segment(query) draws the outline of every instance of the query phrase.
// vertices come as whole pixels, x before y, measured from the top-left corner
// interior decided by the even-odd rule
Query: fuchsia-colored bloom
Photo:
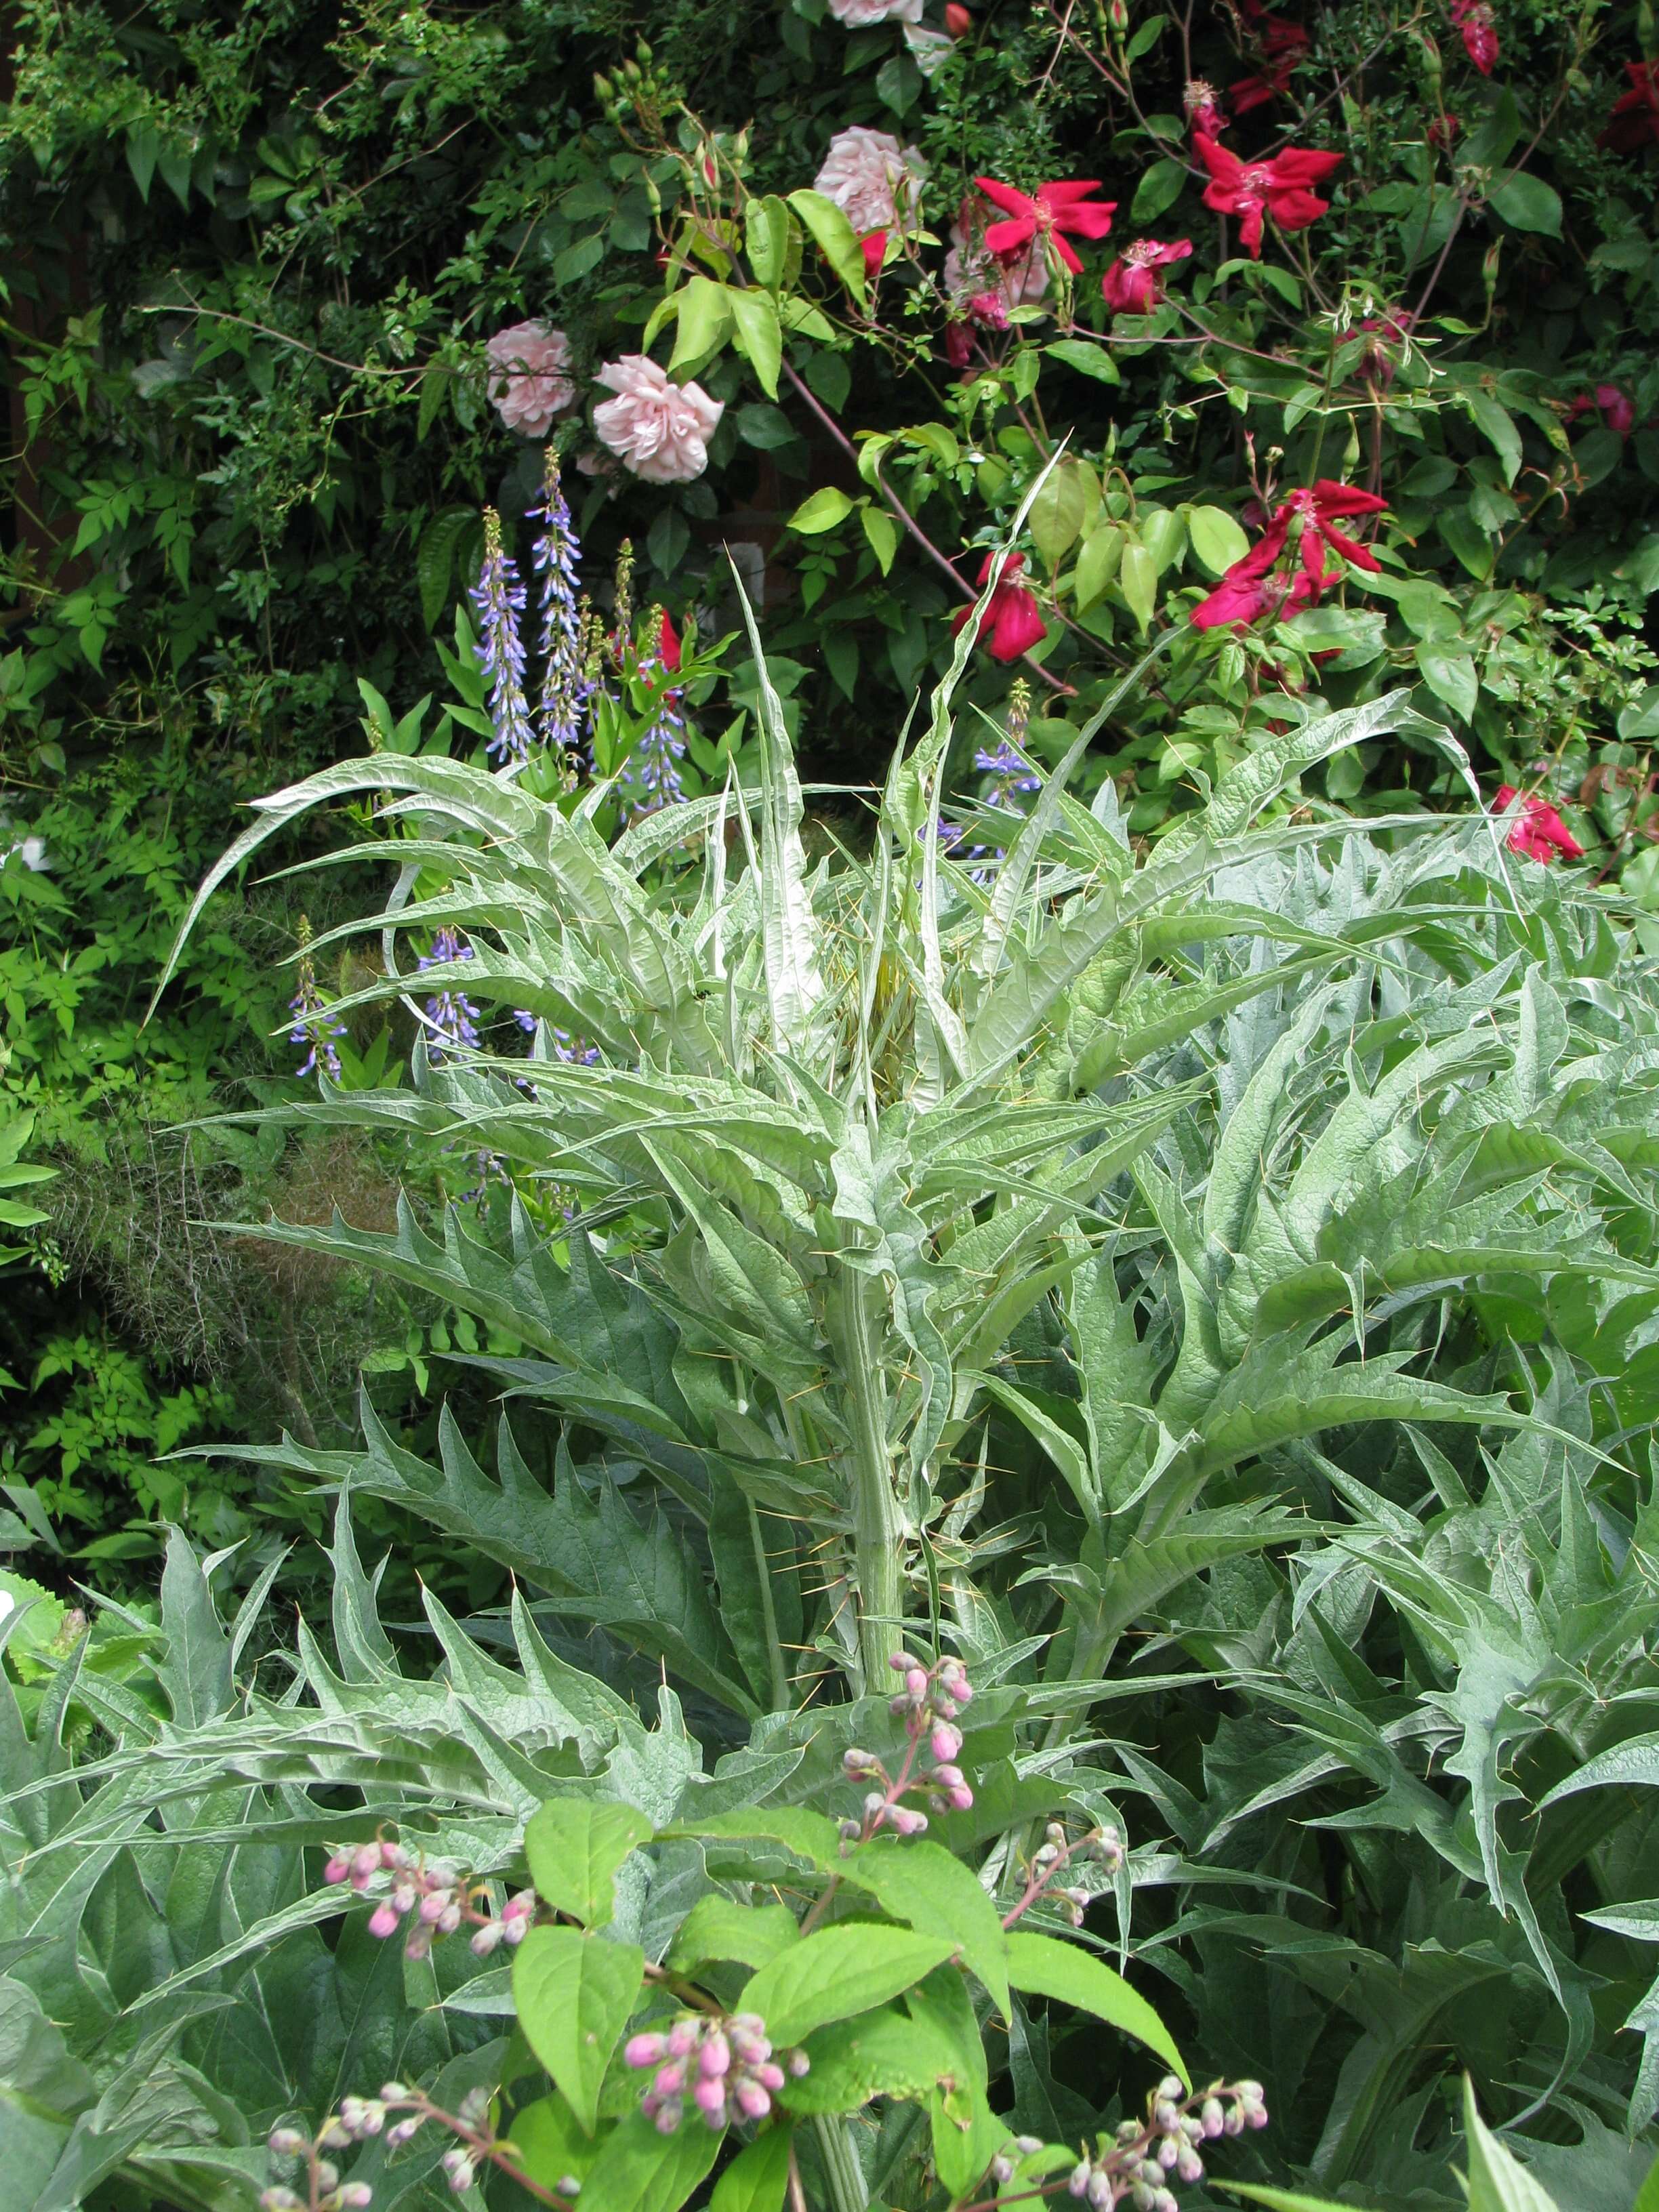
[[[1261,62],[1261,71],[1234,82],[1228,89],[1236,113],[1241,116],[1285,92],[1295,68],[1305,57],[1312,41],[1305,27],[1273,16],[1263,17],[1256,33]]]
[[[972,27],[973,20],[970,11],[957,0],[946,0],[944,14],[945,25],[947,32],[952,39],[959,40],[968,35]]]
[[[1584,849],[1571,834],[1555,806],[1535,794],[1522,797],[1516,787],[1505,784],[1495,794],[1492,811],[1500,816],[1510,812],[1519,798],[1521,804],[1506,842],[1510,849],[1546,866],[1550,865],[1558,853],[1571,860],[1583,857]]]
[[[1265,221],[1269,216],[1281,231],[1295,231],[1309,226],[1328,210],[1329,204],[1311,191],[1339,166],[1343,157],[1338,153],[1287,149],[1265,161],[1248,163],[1203,131],[1195,131],[1193,142],[1212,179],[1203,195],[1206,204],[1218,212],[1239,216],[1241,240],[1253,258],[1259,258]]]
[[[1219,103],[1219,97],[1215,88],[1205,80],[1193,79],[1183,86],[1182,102],[1189,128],[1194,134],[1201,132],[1214,137],[1227,126],[1228,119]]]
[[[1183,240],[1167,244],[1148,240],[1134,241],[1108,270],[1103,278],[1102,293],[1107,306],[1113,313],[1146,314],[1155,307],[1163,296],[1162,281],[1157,271],[1191,255],[1193,249],[1190,240]]]
[[[664,669],[671,675],[678,674],[681,666],[682,651],[681,639],[670,616],[665,610],[661,615],[658,643],[658,657]]]
[[[1219,586],[1194,611],[1190,621],[1200,629],[1252,623],[1268,612],[1313,604],[1338,577],[1324,567],[1328,551],[1361,568],[1376,573],[1381,565],[1376,556],[1337,526],[1339,521],[1384,511],[1388,503],[1378,495],[1322,478],[1310,488],[1297,489],[1278,507],[1256,545],[1226,572]],[[1301,572],[1292,581],[1272,574],[1295,528]]]
[[[1003,558],[980,633],[980,641],[994,659],[1006,663],[1015,661],[1042,641],[1047,628],[1033,592],[1013,580],[1024,569],[1024,556],[1014,553]],[[976,579],[981,589],[990,580],[995,556],[988,554]],[[963,609],[953,618],[953,633],[960,633],[972,610]]]
[[[1632,88],[1615,100],[1607,124],[1596,142],[1601,148],[1631,155],[1640,151],[1644,144],[1659,142],[1659,59],[1643,59],[1625,64]]]
[[[1099,189],[1099,179],[1041,184],[1030,196],[983,175],[975,180],[980,191],[1005,213],[1005,220],[988,225],[984,234],[987,248],[1000,260],[1012,260],[1034,242],[1050,242],[1066,267],[1073,274],[1080,273],[1082,264],[1066,237],[1068,233],[1092,241],[1108,235],[1116,204],[1091,200],[1087,196]]]
[[[1589,412],[1600,411],[1605,427],[1622,439],[1628,439],[1635,425],[1634,404],[1630,396],[1619,386],[1605,382],[1594,387],[1593,396],[1582,394],[1573,401],[1568,411],[1568,421],[1575,421]]]
[[[1453,23],[1458,29],[1471,62],[1482,75],[1490,75],[1499,57],[1499,45],[1493,11],[1485,0],[1451,0],[1450,13]]]

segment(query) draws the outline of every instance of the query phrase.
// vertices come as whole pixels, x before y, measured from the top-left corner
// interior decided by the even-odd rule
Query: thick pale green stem
[[[869,1279],[845,1265],[840,1270],[841,1349],[847,1379],[848,1410],[852,1443],[852,1509],[859,1613],[859,1642],[866,1693],[879,1694],[888,1656],[898,1647],[902,1609],[902,1529],[887,1444],[887,1404]]]
[[[870,2202],[861,2168],[844,2121],[834,2117],[817,2116],[813,2123],[829,2186],[831,2212],[865,2212]]]

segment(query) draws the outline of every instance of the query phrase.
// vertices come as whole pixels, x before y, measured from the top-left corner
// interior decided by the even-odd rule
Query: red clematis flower
[[[888,237],[887,229],[879,229],[863,235],[860,241],[867,276],[873,277],[882,268],[884,258]]]
[[[1659,59],[1643,59],[1625,65],[1632,88],[1615,100],[1607,125],[1596,141],[1601,148],[1627,154],[1638,153],[1645,143],[1659,142]]]
[[[960,4],[960,0],[947,0],[943,14],[946,31],[952,39],[959,40],[967,35],[971,29],[973,19],[968,7]]]
[[[1213,137],[1227,127],[1228,118],[1219,105],[1219,98],[1215,88],[1206,80],[1195,79],[1188,82],[1183,88],[1182,101],[1189,128],[1195,133],[1202,132]]]
[[[1581,395],[1573,401],[1568,411],[1568,421],[1575,421],[1588,413],[1600,411],[1604,425],[1623,440],[1629,437],[1635,425],[1633,400],[1620,386],[1604,382],[1595,386],[1593,395]]]
[[[1485,0],[1451,0],[1450,13],[1453,23],[1458,28],[1469,58],[1480,73],[1489,76],[1499,58],[1499,46],[1493,11]]]
[[[1191,624],[1201,629],[1224,626],[1249,627],[1267,615],[1275,616],[1317,604],[1323,590],[1337,580],[1334,574],[1316,578],[1303,571],[1290,578],[1280,573],[1246,577],[1238,575],[1243,562],[1227,572],[1220,585],[1191,613]]]
[[[658,656],[664,669],[672,676],[680,672],[682,659],[682,642],[671,617],[665,610],[662,611],[658,641]]]
[[[1228,88],[1236,114],[1242,116],[1286,91],[1295,67],[1304,59],[1311,43],[1310,33],[1304,27],[1267,15],[1261,20],[1258,37],[1262,70],[1234,83]]]
[[[1329,202],[1318,198],[1310,188],[1330,174],[1343,159],[1340,153],[1286,149],[1267,161],[1248,163],[1204,131],[1194,131],[1194,143],[1212,179],[1203,195],[1206,204],[1218,212],[1240,216],[1240,239],[1252,257],[1259,259],[1265,219],[1270,216],[1280,230],[1295,231],[1307,227],[1328,210]]]
[[[1024,556],[1014,553],[1003,558],[980,631],[980,640],[995,659],[1006,663],[1018,659],[1046,636],[1046,626],[1032,592],[1012,580],[1024,570]],[[988,554],[976,579],[981,588],[990,580],[995,556]],[[972,610],[965,607],[953,618],[952,633],[960,633]]]
[[[1036,239],[1049,242],[1071,273],[1079,273],[1083,265],[1064,234],[1070,233],[1092,241],[1108,235],[1116,204],[1091,200],[1087,196],[1099,189],[1099,179],[1041,184],[1032,197],[985,176],[975,179],[981,191],[1004,212],[1007,219],[987,226],[984,241],[991,252],[1004,261],[1012,260]]]
[[[1162,268],[1189,257],[1194,250],[1188,239],[1167,244],[1148,240],[1133,242],[1107,270],[1103,279],[1102,294],[1108,307],[1113,313],[1146,314],[1152,311],[1163,296],[1162,280],[1157,272]]]
[[[1582,858],[1585,850],[1571,834],[1554,805],[1536,795],[1522,796],[1516,787],[1505,784],[1495,793],[1492,811],[1501,816],[1511,811],[1518,798],[1522,804],[1506,842],[1510,849],[1546,866],[1552,864],[1557,852],[1569,859]]]
[[[1376,573],[1382,567],[1376,556],[1337,526],[1338,521],[1386,510],[1387,502],[1377,495],[1322,478],[1310,488],[1296,489],[1277,508],[1257,544],[1226,571],[1218,587],[1193,612],[1192,623],[1201,629],[1253,621],[1271,607],[1316,604],[1321,593],[1337,580],[1337,572],[1325,570],[1325,556],[1328,551],[1363,569]],[[1272,575],[1294,527],[1299,528],[1298,556],[1303,574],[1293,584]]]

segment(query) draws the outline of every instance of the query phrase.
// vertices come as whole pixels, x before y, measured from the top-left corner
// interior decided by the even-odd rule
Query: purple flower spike
[[[556,453],[549,447],[541,506],[530,512],[544,526],[532,544],[532,563],[541,580],[541,631],[539,644],[544,672],[537,714],[538,736],[544,745],[569,754],[579,748],[587,703],[596,686],[589,674],[578,598],[578,573],[580,549],[561,486]]]
[[[445,1045],[477,1048],[480,1042],[477,1027],[478,1010],[463,993],[447,988],[428,1000],[425,1011],[433,1034],[428,1038],[429,1055],[435,1061],[443,1058]],[[419,969],[473,958],[473,948],[462,943],[453,930],[444,927],[434,934],[429,952],[416,958]]]
[[[504,765],[519,765],[527,759],[534,739],[525,690],[526,660],[520,620],[526,605],[526,594],[514,563],[503,548],[499,516],[493,509],[485,509],[485,552],[478,581],[470,592],[480,620],[481,637],[476,653],[490,684],[489,711],[493,733],[485,750]]]

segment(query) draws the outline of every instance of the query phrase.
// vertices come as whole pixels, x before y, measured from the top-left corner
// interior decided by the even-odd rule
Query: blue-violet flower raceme
[[[442,1059],[445,1044],[477,1048],[480,1042],[477,1028],[478,1010],[465,994],[451,986],[427,999],[426,1015],[432,1034],[428,1039],[429,1056],[435,1061]],[[444,927],[434,934],[429,953],[418,957],[419,969],[471,959],[474,956],[472,947],[461,942],[453,930]]]
[[[580,549],[561,486],[556,453],[548,447],[541,505],[530,512],[544,526],[532,544],[532,565],[541,579],[540,608],[542,622],[539,646],[543,671],[537,720],[543,745],[566,753],[578,749],[586,704],[595,687],[587,665],[589,658],[578,599],[578,574]]]
[[[506,765],[520,765],[530,755],[533,736],[525,691],[526,659],[520,620],[526,605],[526,594],[515,565],[503,548],[499,515],[492,509],[484,510],[485,551],[479,578],[471,594],[480,620],[481,639],[476,649],[480,664],[490,682],[489,710],[493,732],[486,750]]]

